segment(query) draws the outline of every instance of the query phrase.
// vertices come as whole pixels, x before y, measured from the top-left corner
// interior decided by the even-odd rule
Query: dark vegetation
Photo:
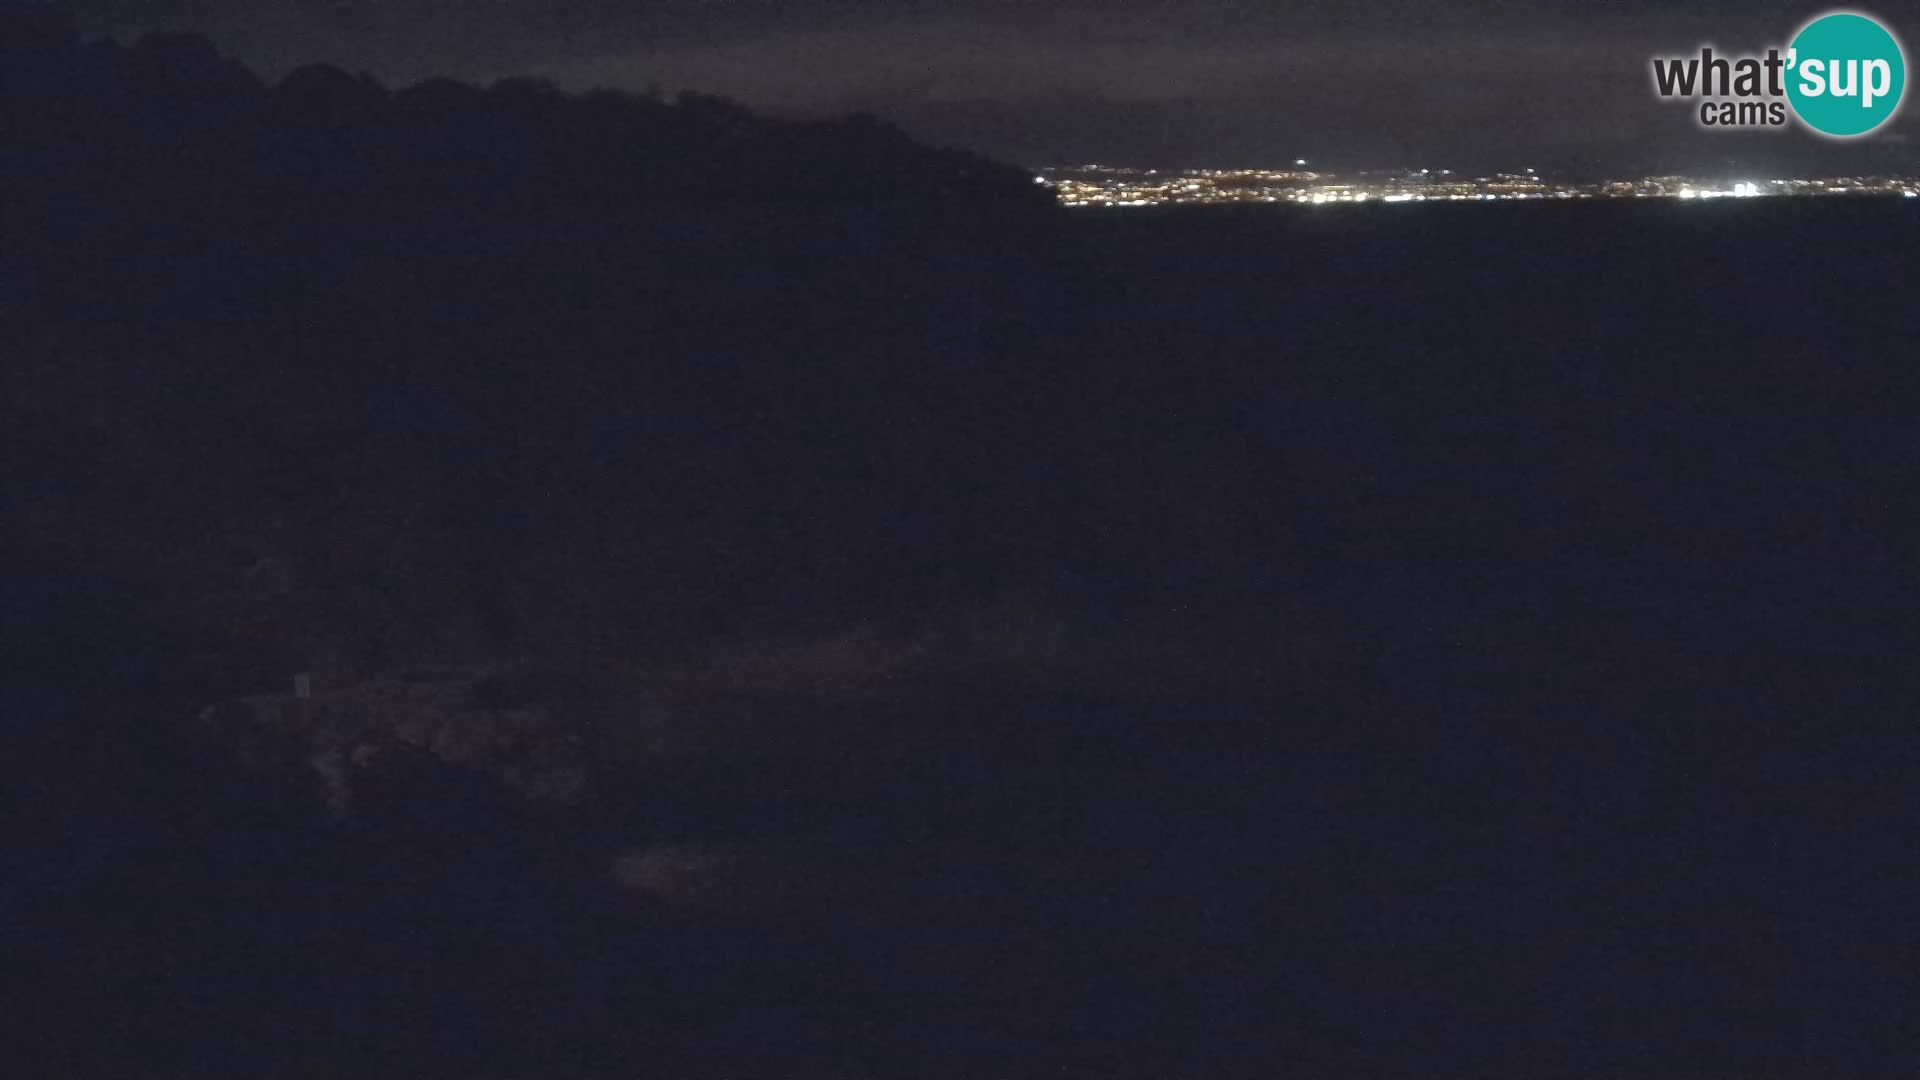
[[[1022,171],[918,146],[873,121],[773,122],[719,99],[560,94],[533,81],[388,89],[332,68],[303,69],[271,88],[194,37],[86,45],[37,4],[0,8],[0,478],[7,867],[0,905],[11,1064],[56,1072],[524,1075],[1327,1074],[1747,1071],[1867,1076],[1911,1068],[1914,960],[1915,441],[1911,281],[1920,221],[1906,205],[1381,208],[1354,214],[1063,215]],[[357,790],[352,820],[331,822],[310,772],[243,770],[191,722],[204,706],[313,672],[326,688],[474,677],[473,709],[621,713],[630,664],[691,671],[714,643],[832,640],[854,627],[852,658],[888,695],[814,695],[804,708],[896,724],[932,751],[877,769],[859,726],[684,770],[652,765],[587,809],[545,809],[431,755],[404,756]],[[666,909],[618,892],[604,870],[622,843],[826,832],[866,848],[920,899],[803,921]],[[1000,659],[976,670],[928,656],[959,640]],[[742,662],[700,676],[746,693]]]

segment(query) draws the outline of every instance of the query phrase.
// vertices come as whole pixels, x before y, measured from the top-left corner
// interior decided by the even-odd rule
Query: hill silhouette
[[[946,458],[1015,452],[952,428],[1001,422],[983,395],[1011,392],[978,366],[984,341],[1015,336],[1042,296],[996,308],[1022,288],[999,273],[1059,215],[1028,175],[963,152],[925,149],[869,117],[808,123],[766,119],[723,99],[684,93],[670,102],[606,91],[574,96],[532,79],[479,88],[439,79],[397,91],[331,67],[304,67],[269,87],[198,37],[153,34],[130,46],[80,42],[53,8],[11,4],[4,10],[4,273],[19,379],[38,431],[85,458],[74,394],[100,394],[103,426],[143,447],[111,464],[70,462],[71,469],[122,476],[225,550],[206,565],[323,560],[359,585],[439,622],[449,613],[398,598],[425,585],[419,568],[375,567],[415,544],[460,548],[443,581],[481,638],[515,637],[514,622],[548,618],[524,606],[605,605],[628,614],[553,616],[584,635],[745,615],[744,593],[772,598],[798,578],[854,607],[900,589],[899,567],[855,554],[882,530],[919,530],[951,554],[994,515],[959,490],[933,495],[942,467],[993,474]],[[259,533],[265,521],[331,499],[326,538],[296,557]],[[170,529],[150,520],[124,534],[156,547]],[[76,494],[57,451],[42,482]],[[563,534],[569,551],[540,550]]]

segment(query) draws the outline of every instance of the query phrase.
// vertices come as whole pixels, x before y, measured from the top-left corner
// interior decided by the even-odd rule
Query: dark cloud
[[[1649,56],[1714,43],[1737,49],[1777,43],[1818,10],[1769,0],[1712,0],[1680,6],[1654,0],[1116,0],[1051,3],[1012,0],[80,0],[77,9],[94,28],[122,34],[159,26],[199,28],[270,73],[312,60],[335,60],[400,82],[440,73],[479,79],[534,72],[567,84],[703,89],[778,110],[877,112],[931,139],[968,144],[1030,163],[1093,158],[1160,162],[1273,161],[1308,152],[1325,160],[1457,160],[1468,167],[1526,158],[1562,160],[1775,155],[1792,139],[1796,156],[1856,153],[1791,132],[1752,141],[1700,133],[1679,109],[1652,100],[1645,69]]]

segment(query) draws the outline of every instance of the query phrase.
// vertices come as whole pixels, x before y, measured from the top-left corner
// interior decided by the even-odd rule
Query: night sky
[[[1282,164],[1303,156],[1324,167],[1428,165],[1475,170],[1528,167],[1577,172],[1920,169],[1920,112],[1910,108],[1869,141],[1835,145],[1792,129],[1742,137],[1698,131],[1684,106],[1653,99],[1647,60],[1712,44],[1737,53],[1781,43],[1824,6],[1749,0],[1677,4],[1658,0],[937,0],[76,0],[74,7],[89,30],[125,35],[152,28],[194,28],[270,75],[308,61],[329,60],[401,83],[436,73],[483,80],[510,74],[544,75],[570,87],[689,88],[733,96],[765,110],[874,112],[934,142],[965,145],[1030,165],[1095,161],[1169,166]],[[1912,39],[1920,10],[1909,3],[1866,7]]]

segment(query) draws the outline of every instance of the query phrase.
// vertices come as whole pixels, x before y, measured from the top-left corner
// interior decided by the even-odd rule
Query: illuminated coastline
[[[1920,199],[1920,177],[1836,177],[1813,179],[1718,179],[1672,176],[1568,184],[1541,177],[1533,169],[1468,178],[1446,170],[1407,170],[1346,175],[1294,169],[1192,169],[1171,171],[1083,165],[1042,170],[1035,181],[1052,189],[1063,204],[1070,207],[1135,207],[1204,205],[1453,202],[1618,199],[1697,199],[1841,196],[1900,196]]]

